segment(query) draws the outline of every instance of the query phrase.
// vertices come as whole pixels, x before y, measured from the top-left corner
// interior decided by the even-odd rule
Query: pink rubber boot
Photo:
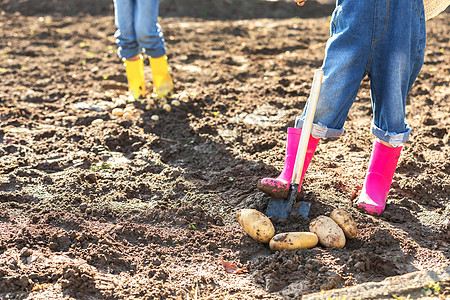
[[[285,162],[284,167],[280,175],[276,178],[263,178],[258,185],[258,187],[261,191],[270,195],[278,199],[282,199],[287,198],[290,184],[292,176],[300,138],[302,130],[297,128],[290,127],[287,132],[288,134],[287,141]],[[300,191],[302,182],[307,169],[311,161],[319,140],[310,136],[301,177],[300,181],[299,190]]]
[[[363,187],[357,203],[358,208],[372,215],[380,215],[385,208],[386,200],[401,151],[402,147],[392,148],[385,145],[377,141],[375,141],[367,173]]]

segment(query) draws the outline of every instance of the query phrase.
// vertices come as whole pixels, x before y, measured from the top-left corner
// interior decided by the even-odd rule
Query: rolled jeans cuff
[[[142,53],[143,51],[142,52],[139,48],[131,49],[124,49],[120,47],[119,46],[118,53],[118,57],[127,59],[133,57]],[[154,58],[160,57],[165,55],[166,53],[166,49],[164,46],[163,48],[155,49],[144,49],[146,54],[151,57]]]
[[[317,139],[319,138],[336,137],[340,136],[344,133],[344,129],[337,129],[329,128],[326,126],[320,123],[313,123],[311,131],[311,136]],[[298,116],[295,121],[295,128],[302,129],[303,127],[304,119],[302,116]]]
[[[129,49],[125,49],[121,47],[119,47],[118,50],[118,54],[119,58],[124,59],[128,59],[132,57],[134,57],[142,53],[142,52],[139,48]]]
[[[390,144],[391,145],[395,147],[397,147],[401,146],[404,142],[408,140],[411,130],[410,126],[406,123],[406,132],[403,133],[387,132],[379,128],[373,123],[371,125],[371,133],[375,135],[378,139]]]
[[[166,48],[164,47],[160,47],[162,48],[155,49],[151,49],[145,48],[145,53],[149,56],[153,58],[157,58],[165,55],[166,53]]]

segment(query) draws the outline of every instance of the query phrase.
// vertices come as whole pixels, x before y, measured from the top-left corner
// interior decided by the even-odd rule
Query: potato
[[[272,238],[274,236],[275,230],[273,225],[269,218],[262,213],[254,209],[241,209],[236,215],[239,223],[243,228],[246,233],[251,237],[256,240],[263,243],[268,243]]]
[[[165,111],[170,112],[171,110],[171,105],[167,104],[164,104],[162,107]]]
[[[121,108],[114,108],[112,111],[112,115],[117,116],[122,116],[124,112],[123,111]]]
[[[104,120],[102,119],[96,119],[92,121],[91,124],[92,125],[96,125],[104,122]]]
[[[127,108],[123,109],[123,114],[127,114],[127,113],[131,115],[132,116],[134,112],[133,108],[131,107],[125,107]]]
[[[132,120],[133,118],[132,114],[131,114],[128,112],[127,112],[123,114],[123,118],[128,121]]]
[[[147,104],[145,108],[145,110],[149,111],[150,110],[156,110],[157,106],[156,108],[156,105],[151,104]]]
[[[311,221],[309,228],[311,232],[317,234],[319,241],[319,243],[326,247],[339,249],[344,247],[346,242],[345,235],[343,231],[338,225],[338,224],[329,217],[325,216],[320,216]]]
[[[356,237],[357,235],[357,225],[352,216],[347,212],[343,210],[339,209],[334,209],[330,215],[331,219],[335,221],[343,231],[345,235],[348,239],[352,239]]]
[[[291,250],[303,248],[312,248],[316,246],[318,242],[318,238],[317,235],[311,232],[288,232],[286,233],[281,233],[274,236],[270,241],[269,245],[271,250],[274,251]]]

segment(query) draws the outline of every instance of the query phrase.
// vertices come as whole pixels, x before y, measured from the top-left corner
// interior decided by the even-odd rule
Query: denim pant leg
[[[114,0],[114,6],[115,22],[117,29],[114,36],[118,47],[118,53],[119,57],[127,59],[131,57],[135,56],[141,53],[142,51],[138,44],[135,29],[135,16],[136,4],[135,0]]]
[[[114,0],[115,20],[117,30],[115,34],[116,42],[118,46],[118,55],[122,58],[129,58],[138,55],[144,51],[152,57],[158,57],[163,56],[166,52],[162,31],[158,23],[159,0]]]
[[[159,0],[137,0],[137,9],[135,25],[135,29],[139,46],[144,49],[146,54],[152,57],[160,57],[166,54],[166,49],[162,31],[160,25],[158,24],[159,4]]]
[[[369,76],[371,80],[371,94],[374,116],[371,131],[378,138],[394,146],[399,146],[408,139],[411,129],[405,121],[405,110],[406,98],[423,65],[426,37],[424,10],[422,0],[398,0],[394,1],[387,1],[387,13],[385,19],[385,29],[379,39],[373,41],[373,57],[369,71]]]
[[[330,25],[331,35],[327,42],[323,67],[324,75],[317,105],[311,135],[316,138],[330,137],[342,135],[344,131],[343,127],[349,111],[357,95],[362,80],[366,74],[366,67],[370,56],[372,23],[367,21],[373,14],[374,0],[339,0],[333,13]],[[297,118],[295,127],[302,128],[306,112],[306,107],[302,116]]]

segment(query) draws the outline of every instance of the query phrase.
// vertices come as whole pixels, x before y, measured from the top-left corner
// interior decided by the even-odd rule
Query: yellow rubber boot
[[[145,99],[145,83],[144,68],[143,57],[140,55],[139,59],[131,61],[127,60],[124,60],[124,64],[126,71],[127,79],[128,81],[129,91],[132,97],[136,100]]]
[[[173,82],[171,77],[169,71],[167,60],[167,56],[166,55],[156,58],[149,57],[152,74],[153,82],[153,96],[157,98],[163,98],[169,96],[173,93]]]

